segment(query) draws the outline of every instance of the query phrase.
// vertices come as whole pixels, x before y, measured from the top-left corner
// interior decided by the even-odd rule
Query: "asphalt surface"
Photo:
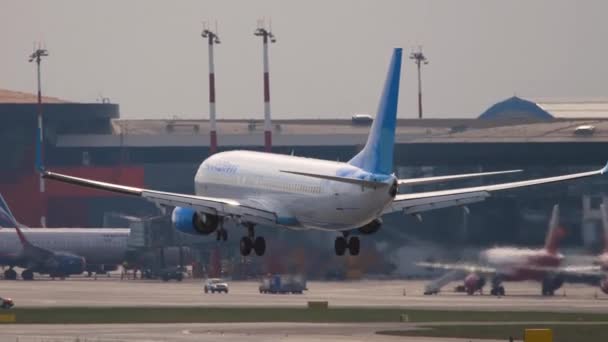
[[[462,341],[457,339],[428,338],[416,337],[397,337],[374,334],[378,330],[399,330],[416,329],[414,325],[403,323],[343,324],[283,323],[241,323],[219,324],[215,323],[210,324],[120,324],[98,325],[2,325],[0,336],[1,341],[37,342],[48,341],[93,341],[97,342],[136,341],[217,341],[221,342],[242,341],[375,341],[439,342]]]
[[[504,298],[485,295],[469,296],[465,294],[452,292],[454,285],[449,285],[440,295],[424,296],[423,291],[425,281],[367,281],[345,282],[308,282],[308,290],[302,295],[291,294],[285,295],[259,294],[257,282],[229,282],[230,290],[229,294],[203,294],[201,280],[186,280],[180,283],[174,281],[166,283],[157,281],[125,280],[104,277],[96,280],[85,278],[62,280],[41,279],[32,281],[0,281],[0,297],[11,297],[19,307],[88,306],[212,306],[216,307],[227,306],[306,306],[308,301],[328,301],[331,306],[398,307],[438,309],[505,310],[513,311],[518,310],[581,312],[599,312],[608,313],[608,297],[597,288],[592,286],[567,284],[552,297],[544,297],[540,295],[540,284],[531,282],[505,283],[507,294]]]

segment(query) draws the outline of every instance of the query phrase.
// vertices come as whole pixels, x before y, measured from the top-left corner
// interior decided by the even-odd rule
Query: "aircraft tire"
[[[16,280],[17,278],[17,273],[13,269],[9,269],[4,272],[4,279],[7,280]]]
[[[252,247],[252,242],[250,238],[248,237],[243,237],[240,241],[240,252],[242,256],[247,256],[251,253]]]
[[[22,270],[21,276],[23,280],[25,280],[29,281],[34,279],[34,275],[32,271],[27,269],[23,271]]]
[[[348,247],[350,255],[356,256],[359,254],[360,250],[360,241],[358,237],[356,236],[354,236],[349,239]]]
[[[257,237],[256,237],[253,244],[253,248],[257,256],[263,256],[265,252],[266,248],[266,243],[264,238],[260,236],[259,236]]]
[[[340,256],[344,255],[347,247],[347,243],[345,238],[341,236],[340,236],[336,238],[334,246],[335,251],[336,255]]]

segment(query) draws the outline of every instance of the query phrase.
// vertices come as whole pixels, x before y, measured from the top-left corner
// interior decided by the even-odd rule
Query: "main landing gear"
[[[240,251],[242,256],[248,256],[251,252],[253,248],[257,256],[263,256],[265,252],[266,248],[266,244],[265,240],[262,236],[255,237],[254,224],[247,224],[246,226],[248,230],[248,235],[241,238],[240,243]]]
[[[492,288],[490,292],[491,295],[494,296],[504,296],[505,294],[505,290],[503,286],[502,285],[501,281],[495,278],[492,281]]]
[[[219,225],[216,231],[216,240],[219,241],[227,241],[228,235],[226,229],[224,228],[223,221],[224,221],[222,217],[220,217],[219,220]]]
[[[22,270],[21,276],[23,280],[32,280],[34,279],[34,275],[32,270],[27,269],[23,271]]]
[[[348,249],[350,255],[355,256],[359,254],[360,248],[360,242],[359,237],[355,236],[348,238],[348,233],[344,232],[342,237],[341,235],[335,239],[334,247],[336,255],[340,256],[344,255],[347,249]]]
[[[17,273],[14,269],[10,268],[8,270],[4,271],[4,279],[7,280],[16,280],[17,278]]]

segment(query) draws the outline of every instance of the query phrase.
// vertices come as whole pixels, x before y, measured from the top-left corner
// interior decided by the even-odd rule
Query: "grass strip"
[[[515,339],[522,342],[525,328],[548,328],[553,330],[553,342],[570,342],[574,341],[597,342],[604,342],[608,341],[608,325],[604,324],[586,324],[582,325],[570,324],[549,324],[545,325],[541,324],[518,324],[514,325],[510,324],[506,325],[471,325],[421,326],[424,330],[384,331],[377,332],[378,334],[396,336],[440,337],[447,338],[487,339],[508,341],[509,336]]]
[[[608,314],[586,313],[519,312],[465,311],[433,310],[414,310],[394,308],[370,308],[364,307],[318,309],[271,307],[144,307],[64,307],[42,308],[29,307],[31,308],[16,308],[5,312],[16,314],[17,323],[48,323],[52,324],[107,323],[200,323],[243,322],[325,322],[329,323],[362,322],[398,322],[404,319],[410,322],[526,322],[533,321],[570,322],[608,322]]]

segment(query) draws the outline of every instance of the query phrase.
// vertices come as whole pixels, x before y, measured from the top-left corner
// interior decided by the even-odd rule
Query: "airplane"
[[[562,274],[566,282],[571,283],[583,283],[590,284],[594,286],[598,286],[603,293],[608,294],[608,208],[604,202],[600,207],[602,217],[603,235],[603,243],[604,245],[602,253],[592,258],[576,258],[577,262],[583,260],[588,265],[581,265],[577,264],[565,266],[561,271]]]
[[[17,278],[17,272],[12,268],[16,266],[25,268],[21,275],[24,280],[33,280],[33,272],[48,274],[55,277],[63,277],[84,272],[101,274],[115,269],[124,261],[130,229],[106,228],[27,228],[20,224],[13,215],[4,199],[0,194],[0,228],[0,245],[0,265],[5,265],[10,267],[4,271],[4,279],[13,280]],[[84,268],[80,269],[81,260]]]
[[[477,292],[481,293],[486,283],[486,278],[491,278],[491,295],[505,296],[505,291],[502,281],[517,281],[534,280],[542,282],[542,296],[552,296],[556,290],[560,288],[564,282],[563,271],[560,267],[564,258],[557,250],[559,239],[563,237],[565,232],[559,225],[559,207],[556,203],[553,210],[545,243],[543,249],[530,249],[507,247],[497,247],[488,249],[481,252],[479,258],[479,264],[451,264],[420,262],[418,266],[434,269],[442,269],[464,274],[468,273],[464,279],[464,288],[468,295],[472,295]],[[427,287],[425,294],[433,294],[439,292],[437,288],[431,289]]]
[[[397,179],[393,169],[393,154],[402,57],[402,48],[395,48],[393,52],[376,116],[363,149],[346,163],[277,154],[239,150],[213,154],[201,163],[194,177],[195,194],[174,193],[122,185],[57,173],[45,169],[38,157],[36,163],[43,178],[142,198],[161,206],[173,207],[172,220],[175,228],[185,233],[207,235],[215,233],[218,239],[226,240],[225,220],[231,220],[246,227],[246,234],[240,239],[240,252],[245,257],[253,251],[259,256],[264,255],[266,248],[265,238],[255,235],[255,225],[260,225],[299,230],[315,229],[338,233],[333,247],[336,255],[359,255],[360,246],[359,235],[373,234],[381,228],[383,215],[397,212],[414,215],[431,210],[483,201],[496,191],[581,178],[604,174],[608,169],[608,164],[600,170],[516,182],[439,191],[399,193],[400,185],[414,185],[483,176],[488,173],[455,175],[410,179]]]
[[[18,266],[24,268],[21,274],[22,280],[34,280],[34,272],[44,274],[48,274],[52,277],[58,277],[63,278],[75,274],[80,274],[84,272],[86,268],[86,263],[85,258],[68,252],[60,251],[52,251],[36,246],[29,242],[19,227],[15,225],[14,229],[18,237],[21,244],[21,249],[18,253],[12,254],[0,253],[0,264],[8,265],[9,269],[4,272],[5,279],[10,280],[16,280],[17,274],[13,267]]]

